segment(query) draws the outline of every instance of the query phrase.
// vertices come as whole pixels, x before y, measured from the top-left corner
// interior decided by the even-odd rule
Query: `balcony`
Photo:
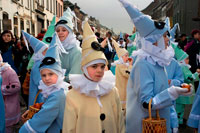
[[[40,12],[44,12],[44,6],[43,5],[39,5],[39,4],[38,2],[35,10]]]
[[[18,3],[19,0],[12,0],[12,2],[17,3]]]

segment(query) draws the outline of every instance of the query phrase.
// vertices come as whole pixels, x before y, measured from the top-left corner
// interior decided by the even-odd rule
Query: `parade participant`
[[[176,86],[180,87],[181,85],[184,81],[183,73],[181,68],[177,61],[173,58],[170,63],[170,64],[165,67],[167,72],[168,78],[168,83],[170,87],[172,86]],[[175,108],[175,103],[176,105],[175,101],[174,103],[170,108],[170,126],[172,130],[173,133],[177,133],[178,132],[178,128],[179,126],[177,114]],[[172,45],[175,36],[175,32],[176,28],[173,28],[178,26],[175,25],[171,30],[170,27],[170,22],[168,16],[165,21],[166,24],[168,28],[168,32],[171,33],[169,39],[170,37],[170,41],[169,44]]]
[[[2,96],[3,94],[5,113],[6,129],[6,133],[13,133],[13,125],[18,123],[19,122],[21,113],[20,112],[19,91],[20,93],[20,82],[16,73],[11,67],[8,63],[4,63],[2,58],[0,58],[0,70],[2,81],[1,88]]]
[[[148,108],[149,102],[152,98],[152,114],[154,114],[155,110],[159,110],[160,117],[166,119],[167,132],[171,133],[170,122],[170,106],[173,105],[173,101],[180,95],[191,95],[192,91],[191,89],[188,93],[188,88],[182,88],[173,86],[168,88],[168,80],[166,72],[164,67],[170,63],[174,55],[173,47],[167,47],[169,39],[167,35],[167,28],[164,22],[153,21],[150,17],[145,15],[125,0],[120,0],[120,1],[127,11],[138,31],[141,37],[141,41],[142,47],[137,53],[137,58],[133,66],[128,83],[127,88],[127,100],[126,123],[126,133],[138,132],[142,132],[142,119],[148,117]]]
[[[72,12],[69,7],[67,9],[63,14],[63,15],[60,19],[55,26],[55,31],[56,31],[61,42],[66,52],[64,53],[62,53],[61,58],[62,68],[65,69],[66,69],[65,77],[65,81],[69,82],[69,74],[78,74],[82,73],[81,70],[80,66],[81,60],[81,52],[80,43],[76,38],[75,34],[73,33],[73,29],[74,25],[72,22],[73,17],[74,17]]]
[[[1,90],[0,92],[0,109],[1,107],[0,112],[0,124],[1,122],[0,127],[0,131],[1,133],[5,133],[5,110],[4,101]],[[2,86],[2,77],[0,74],[0,86]],[[3,60],[0,54],[0,58],[1,62]]]
[[[18,69],[16,68],[15,61],[16,63],[15,57],[17,52],[15,47],[14,44],[14,40],[13,42],[14,38],[12,32],[8,30],[4,30],[6,31],[3,31],[3,34],[2,32],[0,38],[1,42],[0,49],[2,57],[4,61],[5,62],[6,62],[14,69],[16,73],[18,73]]]
[[[199,132],[197,133],[199,133],[200,129],[200,124],[199,119],[200,121],[199,117],[200,119],[200,109],[199,111],[200,107],[199,109],[200,103],[200,86],[199,86],[196,93],[194,101],[192,107],[189,117],[188,122],[187,120],[187,125],[195,129],[195,133]]]
[[[136,50],[137,49],[136,46],[135,42],[136,34],[135,32],[134,34],[130,35],[129,36],[127,40],[128,40],[127,49],[127,50],[129,53],[129,55],[132,55],[132,52]]]
[[[55,31],[56,17],[57,16],[54,16],[51,22],[51,23],[48,28],[42,40],[42,42],[43,42],[48,45],[51,43],[52,37]],[[27,69],[27,70],[31,70],[35,61],[31,58],[28,64]],[[34,56],[33,54],[32,58]]]
[[[97,41],[97,39],[94,34],[88,23],[89,22],[83,22],[83,28],[82,59],[81,66],[84,74],[74,74],[70,75],[70,82],[73,88],[68,92],[66,100],[66,106],[64,116],[63,129],[63,133],[69,133],[73,132],[80,133],[98,133],[102,132],[115,133],[123,133],[125,132],[123,116],[119,97],[117,89],[114,86],[114,81],[112,73],[109,71],[104,72],[107,61],[105,56],[103,52],[102,53],[103,49]]]
[[[128,51],[124,48],[119,47],[119,44],[113,39],[112,41],[116,50],[119,60],[118,60],[111,64],[115,64],[116,68],[115,71],[116,79],[115,84],[117,85],[115,85],[119,92],[120,99],[121,101],[122,109],[122,111],[123,109],[125,114],[126,104],[126,92],[127,84],[130,72],[132,68],[132,64],[133,62],[132,58],[129,58],[129,56]]]
[[[4,102],[3,97],[1,91],[0,92],[0,109],[1,107],[0,114],[0,124],[1,122],[0,127],[0,131],[1,133],[5,133],[5,113]],[[0,77],[0,86],[2,82],[2,77]]]
[[[34,54],[32,58],[34,62],[34,64],[31,70],[30,76],[29,89],[29,97],[28,104],[29,106],[33,105],[34,101],[36,95],[39,90],[38,88],[39,84],[39,83],[41,79],[39,68],[40,65],[42,60],[43,60],[46,52],[48,48],[47,44],[41,41],[29,34],[23,31],[22,32],[22,33],[25,37],[28,42],[29,42],[31,46],[34,51]],[[41,103],[43,101],[42,96],[43,95],[39,94],[36,101],[37,103]]]
[[[121,47],[125,48],[125,43],[124,39],[123,34],[121,31],[119,37],[118,42]]]
[[[198,81],[199,79],[199,73],[197,72],[196,71],[193,75],[192,72],[188,69],[190,69],[189,61],[189,57],[188,56],[185,52],[180,49],[176,49],[177,56],[177,60],[178,60],[181,66],[183,72],[184,78],[184,83],[191,84],[195,85],[194,84],[194,81]],[[185,108],[188,104],[189,105],[193,104],[195,93],[194,91],[192,96],[181,96],[177,99],[176,100],[176,111],[178,116],[179,124],[183,124],[183,118],[185,110]]]
[[[24,124],[20,129],[20,133],[36,132],[45,133],[43,132],[57,133],[61,132],[64,112],[65,104],[66,93],[69,85],[65,82],[63,81],[64,77],[63,70],[61,67],[60,57],[59,56],[60,52],[61,52],[56,38],[58,37],[55,33],[54,35],[48,50],[47,51],[45,57],[42,61],[39,67],[40,69],[41,79],[38,88],[43,91],[41,92],[45,101],[42,107],[38,113],[34,114],[34,116],[25,123]],[[27,112],[21,117],[23,118],[26,116]]]

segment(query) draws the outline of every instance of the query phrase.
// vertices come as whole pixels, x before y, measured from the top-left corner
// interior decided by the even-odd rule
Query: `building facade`
[[[199,29],[200,27],[200,0],[194,0],[190,1],[186,0],[154,0],[148,7],[143,10],[143,13],[150,15],[154,19],[160,20],[164,20],[167,17],[171,18],[170,19],[171,26],[172,26],[177,23],[179,23],[180,27],[180,33],[184,33],[188,35],[191,33],[192,29]]]
[[[64,10],[68,9],[66,8],[69,7],[74,11],[76,15],[79,20],[77,22],[77,32],[80,34],[82,34],[82,21],[84,21],[86,16],[87,18],[88,16],[88,23],[89,23],[91,27],[93,27],[95,31],[93,32],[99,32],[101,36],[101,37],[105,37],[106,33],[106,32],[111,31],[114,36],[115,34],[112,29],[107,28],[107,27],[102,25],[101,23],[100,25],[100,21],[95,18],[96,17],[89,16],[85,13],[82,10],[81,12],[81,8],[76,4],[78,3],[74,3],[74,4],[69,1],[70,0],[65,0],[67,1],[64,1]]]
[[[61,15],[62,17],[63,9],[63,0],[0,0],[0,30],[1,32],[7,29],[7,30],[11,30],[13,33],[19,37],[21,36],[21,30],[23,30],[36,36],[41,30],[43,28],[47,29],[54,15],[56,15],[58,19]]]

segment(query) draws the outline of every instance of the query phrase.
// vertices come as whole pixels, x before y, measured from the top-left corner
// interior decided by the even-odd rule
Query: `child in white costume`
[[[121,102],[122,106],[122,110],[124,110],[125,112],[126,106],[126,92],[127,84],[130,72],[132,68],[133,61],[132,58],[129,58],[129,54],[127,50],[126,49],[119,46],[117,42],[113,39],[112,42],[113,43],[117,53],[117,55],[119,59],[120,60],[118,60],[111,64],[113,65],[115,62],[116,67],[115,71],[116,79],[116,88],[118,89]]]
[[[107,63],[106,57],[102,51],[104,49],[97,42],[96,38],[88,23],[89,22],[85,22],[83,26],[82,60],[81,65],[84,74],[70,75],[70,82],[73,88],[69,91],[67,95],[65,112],[64,114],[63,133],[100,133],[104,132],[113,133],[123,133],[125,132],[123,116],[119,97],[117,89],[114,86],[114,81],[112,73],[108,70],[104,75],[104,70]]]

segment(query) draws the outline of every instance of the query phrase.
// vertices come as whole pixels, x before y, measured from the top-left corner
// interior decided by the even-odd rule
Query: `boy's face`
[[[56,31],[60,40],[60,41],[64,41],[67,37],[69,33],[67,29],[65,27],[61,26],[60,25],[57,29],[56,27]]]
[[[188,57],[184,60],[186,64],[189,64],[189,57]]]
[[[165,48],[166,50],[169,45],[169,38],[167,34],[169,33],[167,32],[165,32],[163,36],[165,45]]]
[[[104,75],[105,65],[106,64],[100,63],[96,63],[98,64],[94,64],[87,67],[87,70],[90,77],[92,81],[97,82],[101,80]]]
[[[43,81],[45,85],[49,86],[53,84],[56,84],[58,78],[57,74],[56,74],[52,71],[48,69],[42,69],[40,73],[41,73],[41,75],[42,81]]]
[[[122,56],[122,58],[124,62],[124,63],[128,62],[128,56],[129,58],[128,54],[129,53],[125,54],[126,55]]]

